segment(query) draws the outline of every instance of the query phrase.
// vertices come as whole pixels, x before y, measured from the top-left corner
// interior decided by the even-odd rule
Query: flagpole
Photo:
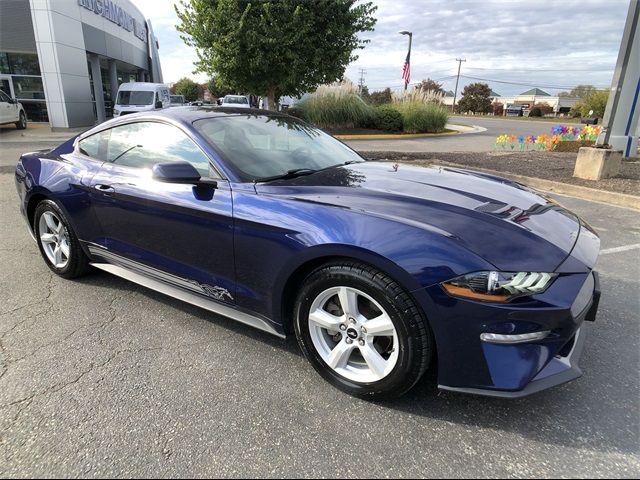
[[[401,31],[400,34],[407,35],[409,36],[409,46],[408,53],[407,57],[409,61],[409,69],[410,67],[410,59],[412,43],[412,32],[406,31]],[[409,81],[405,81],[405,87],[404,89],[406,93]]]

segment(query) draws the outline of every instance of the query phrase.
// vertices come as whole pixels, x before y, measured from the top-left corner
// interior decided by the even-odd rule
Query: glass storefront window
[[[0,73],[4,74],[8,74],[10,73],[9,68],[9,64],[8,60],[7,53],[3,52],[0,52]]]
[[[28,120],[32,122],[49,122],[47,107],[46,103],[43,101],[21,101],[27,115]]]
[[[41,75],[37,54],[25,53],[10,53],[6,53],[8,63],[9,73],[17,75]]]
[[[44,100],[45,97],[43,85],[41,77],[14,76],[12,77],[15,96],[17,99]]]

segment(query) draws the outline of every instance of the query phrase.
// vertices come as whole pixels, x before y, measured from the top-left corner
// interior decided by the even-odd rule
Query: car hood
[[[581,223],[577,216],[549,199],[523,185],[498,177],[474,171],[441,167],[415,167],[404,164],[396,167],[389,163],[377,162],[366,162],[357,164],[323,170],[308,176],[256,185],[257,193],[286,196],[291,199],[342,208],[417,226],[446,236],[504,271],[553,271],[564,261],[572,250],[580,233]]]

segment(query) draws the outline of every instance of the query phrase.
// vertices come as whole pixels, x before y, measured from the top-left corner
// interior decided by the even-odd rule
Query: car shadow
[[[632,424],[624,424],[625,428],[621,429],[621,421],[613,419],[616,410],[601,400],[612,395],[607,386],[585,378],[535,394],[525,398],[512,400],[474,396],[442,391],[437,388],[437,366],[435,362],[413,389],[399,399],[373,402],[380,407],[417,416],[483,429],[513,433],[543,444],[554,444],[565,447],[622,453],[637,453],[638,443],[638,417],[631,412]],[[286,339],[282,339],[227,318],[183,302],[179,309],[199,320],[204,320],[244,337],[302,357],[295,338],[291,335]],[[132,291],[168,306],[175,307],[175,300],[169,297],[112,275],[97,271],[75,281],[111,290]]]

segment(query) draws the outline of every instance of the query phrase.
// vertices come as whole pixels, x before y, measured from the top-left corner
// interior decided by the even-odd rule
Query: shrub
[[[403,117],[400,112],[390,105],[383,105],[375,108],[375,128],[387,132],[394,133],[403,131]]]
[[[371,104],[375,106],[387,104],[391,103],[392,99],[392,94],[391,89],[388,87],[381,91],[375,91],[371,93],[369,98]]]
[[[395,105],[397,109],[401,112],[403,119],[403,129],[405,133],[436,133],[444,131],[448,118],[448,114],[445,109],[437,105],[430,103],[426,104],[418,101],[406,101]]]
[[[300,106],[296,105],[294,105],[285,110],[285,113],[292,116],[306,121],[307,120],[305,116],[304,111]]]
[[[491,106],[492,112],[494,116],[502,116],[504,113],[504,106],[502,103],[498,102],[494,102]]]
[[[371,108],[358,96],[356,87],[350,82],[342,82],[329,85],[320,86],[313,95],[302,103],[298,104],[307,120],[321,128],[334,129],[351,128],[364,124],[370,115]]]
[[[539,107],[535,107],[531,109],[529,113],[529,117],[542,117],[542,112],[540,108]]]

